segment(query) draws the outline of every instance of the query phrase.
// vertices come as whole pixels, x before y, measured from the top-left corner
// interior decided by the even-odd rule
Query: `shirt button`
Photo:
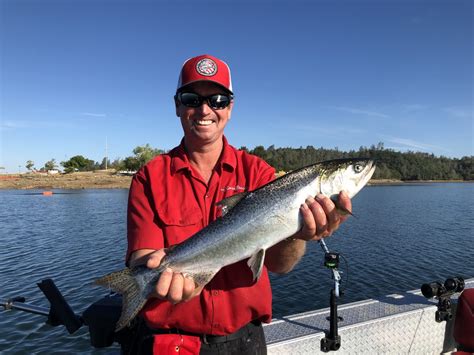
[[[213,293],[214,296],[216,296],[220,293],[219,292],[218,290],[214,290]]]
[[[176,352],[179,352],[180,349],[179,346],[176,346],[175,349]]]
[[[208,198],[209,197],[207,193],[205,196],[205,198]]]

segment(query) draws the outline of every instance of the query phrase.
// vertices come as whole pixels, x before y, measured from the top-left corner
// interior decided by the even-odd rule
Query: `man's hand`
[[[161,274],[154,291],[150,296],[162,299],[166,299],[170,302],[174,304],[187,301],[201,293],[203,287],[196,288],[194,281],[191,278],[185,277],[180,273],[174,273],[171,269],[167,269]],[[132,254],[130,261],[131,266],[136,266],[140,264],[146,264],[147,267],[152,269],[157,268],[160,264],[162,259],[166,254],[164,248],[156,251],[148,250],[139,250]]]
[[[309,197],[301,207],[300,210],[303,217],[304,224],[302,229],[298,233],[294,235],[294,238],[306,240],[318,240],[330,236],[334,231],[338,229],[339,225],[348,218],[348,216],[344,216],[339,213],[333,201],[329,198],[319,193],[315,198]],[[344,191],[340,191],[338,198],[338,205],[343,208],[349,211],[352,211],[352,205],[349,196]]]

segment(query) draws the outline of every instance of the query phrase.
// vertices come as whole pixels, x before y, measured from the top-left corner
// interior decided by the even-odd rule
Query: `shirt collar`
[[[184,142],[184,137],[181,141],[180,145],[173,149],[170,153],[172,161],[171,162],[171,174],[175,175],[174,174],[179,171],[184,169],[191,170],[191,166],[185,149]],[[217,165],[223,167],[225,166],[233,170],[235,169],[237,162],[234,150],[229,144],[225,136],[223,136],[223,150],[220,158]]]

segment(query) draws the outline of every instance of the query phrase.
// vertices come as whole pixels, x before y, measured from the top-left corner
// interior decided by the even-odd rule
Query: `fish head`
[[[333,160],[321,163],[320,184],[320,189],[321,193],[329,197],[334,197],[339,194],[340,191],[345,191],[351,199],[354,196],[365,186],[372,176],[375,170],[375,164],[372,159],[364,158],[349,158],[347,159],[341,159]]]

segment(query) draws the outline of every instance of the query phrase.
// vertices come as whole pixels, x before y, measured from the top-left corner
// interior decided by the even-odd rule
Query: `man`
[[[224,129],[230,119],[234,103],[230,70],[226,63],[210,55],[203,55],[187,60],[182,67],[175,98],[176,114],[180,119],[185,135],[179,146],[151,161],[134,176],[130,190],[128,212],[128,240],[127,263],[131,266],[145,264],[150,268],[158,267],[166,249],[188,238],[220,216],[221,212],[216,205],[221,199],[246,190],[251,191],[273,180],[275,175],[274,169],[257,157],[236,149],[229,144],[224,136]],[[158,281],[153,299],[148,302],[141,314],[153,341],[146,350],[153,353],[208,354],[266,354],[266,348],[261,322],[269,322],[271,318],[271,290],[267,270],[277,273],[288,273],[304,254],[306,241],[318,240],[333,233],[345,218],[339,215],[332,200],[321,195],[308,198],[300,209],[304,222],[303,230],[267,250],[264,270],[259,280],[253,283],[251,272],[244,261],[223,268],[205,287],[196,288],[193,280],[170,270],[165,271]],[[340,205],[351,211],[351,201],[343,191],[339,196]],[[145,341],[139,351],[144,351]]]

